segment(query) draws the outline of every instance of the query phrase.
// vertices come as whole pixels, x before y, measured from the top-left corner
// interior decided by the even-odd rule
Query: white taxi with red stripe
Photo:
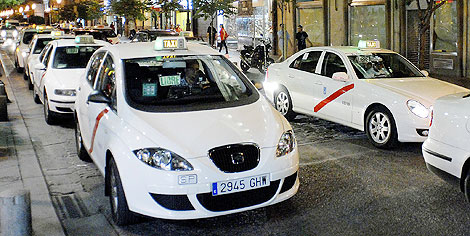
[[[79,80],[80,76],[84,73],[88,60],[97,49],[103,46],[111,44],[104,41],[98,40],[94,40],[92,36],[78,36],[74,39],[65,39],[50,41],[44,48],[38,58],[40,62],[34,66],[33,78],[33,95],[35,103],[42,103],[44,108],[44,113],[45,119],[48,124],[54,124],[60,115],[69,114],[73,114],[74,107]]]
[[[220,53],[202,45],[188,42],[182,37],[162,37],[153,42],[122,44],[101,48],[94,53],[81,80],[76,103],[76,142],[79,157],[83,160],[92,159],[105,178],[105,189],[110,198],[112,217],[118,225],[133,223],[135,213],[153,217],[171,219],[190,219],[210,217],[234,213],[271,205],[288,199],[297,192],[299,185],[297,174],[299,163],[299,155],[292,129],[286,119],[277,111],[270,104],[238,69]]]
[[[345,125],[366,132],[369,139],[376,147],[389,148],[400,142],[423,142],[428,134],[432,106],[436,98],[449,94],[468,91],[462,87],[428,77],[428,73],[420,70],[399,54],[390,50],[380,49],[380,43],[376,41],[361,41],[359,47],[313,47],[300,51],[281,63],[271,65],[268,69],[264,84],[266,95],[280,112],[289,119],[293,119],[297,113],[306,114]]]

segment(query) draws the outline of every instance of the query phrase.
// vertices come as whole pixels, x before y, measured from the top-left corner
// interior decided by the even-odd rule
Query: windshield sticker
[[[80,49],[73,47],[75,48],[66,48],[66,53],[69,54],[78,54],[79,50]]]
[[[160,85],[163,86],[169,86],[180,85],[181,81],[180,79],[180,75],[172,75],[168,76],[161,76],[159,79]]]
[[[157,96],[157,84],[155,83],[143,83],[142,92],[142,96],[147,97],[153,96]]]

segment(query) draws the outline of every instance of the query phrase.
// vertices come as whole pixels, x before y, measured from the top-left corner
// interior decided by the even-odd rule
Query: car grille
[[[260,151],[257,145],[253,144],[235,144],[214,148],[209,151],[209,156],[213,163],[222,171],[228,173],[243,172],[254,168],[259,164]]]
[[[247,207],[257,205],[265,202],[273,198],[280,184],[280,179],[275,181],[271,181],[270,186],[260,188],[241,192],[222,195],[216,196],[212,196],[211,192],[209,193],[197,194],[197,198],[201,205],[205,208],[210,211],[216,212],[225,211]]]

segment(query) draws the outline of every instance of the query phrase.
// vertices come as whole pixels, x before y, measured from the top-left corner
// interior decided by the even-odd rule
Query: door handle
[[[287,76],[290,78],[294,78],[294,76],[290,75]]]
[[[314,82],[314,84],[318,85],[322,85],[322,83],[320,82]]]

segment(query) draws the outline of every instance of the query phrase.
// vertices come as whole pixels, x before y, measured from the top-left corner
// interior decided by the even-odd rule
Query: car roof
[[[171,55],[223,55],[215,50],[207,46],[192,42],[187,42],[187,49],[171,50],[166,50],[158,51],[154,50],[154,42],[139,42],[137,43],[130,43],[118,44],[110,46],[104,47],[100,50],[108,50],[115,55],[122,59],[142,58],[149,57]]]
[[[75,36],[70,34],[66,34],[59,36],[53,36],[50,34],[37,34],[37,37],[40,38],[55,38],[60,39],[64,38],[71,39],[75,38]]]
[[[77,44],[75,41],[75,39],[62,39],[58,40],[55,40],[51,42],[57,45],[57,47],[72,46],[103,46],[110,45],[110,44],[102,40],[94,40],[94,43],[90,44]]]
[[[376,48],[372,49],[360,48],[356,46],[327,46],[325,47],[312,47],[308,48],[310,52],[310,50],[331,50],[343,53],[347,55],[364,55],[374,53],[397,53],[391,50],[378,48],[377,50]]]

